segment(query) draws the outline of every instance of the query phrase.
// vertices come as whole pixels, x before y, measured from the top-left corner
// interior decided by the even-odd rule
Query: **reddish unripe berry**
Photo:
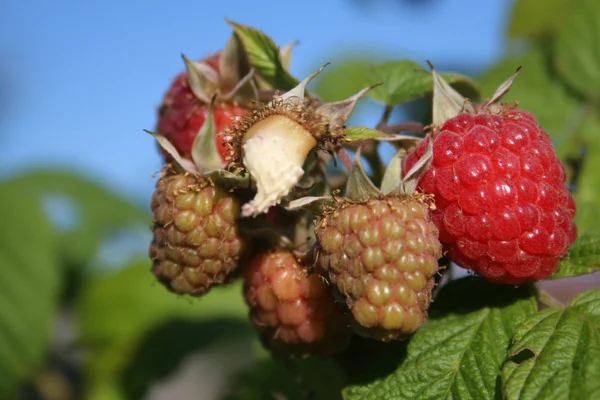
[[[192,146],[197,135],[204,124],[209,110],[209,105],[196,97],[190,88],[188,80],[188,73],[184,71],[177,75],[164,97],[162,104],[159,109],[158,120],[156,129],[158,133],[164,136],[178,151],[180,155],[186,158],[191,158]],[[216,143],[223,162],[231,155],[231,150],[226,143],[225,128],[233,122],[250,113],[250,109],[229,103],[217,102],[214,107],[213,112],[215,127]],[[218,71],[220,52],[203,61]],[[170,162],[170,157],[165,151],[161,149],[166,160]]]
[[[278,250],[268,253],[261,253],[254,257],[244,271],[244,293],[246,301],[251,306],[250,319],[272,349],[294,355],[323,354],[331,354],[341,352],[347,347],[351,333],[343,313],[335,302],[330,289],[317,273],[307,273],[306,266],[302,265],[290,251]]]

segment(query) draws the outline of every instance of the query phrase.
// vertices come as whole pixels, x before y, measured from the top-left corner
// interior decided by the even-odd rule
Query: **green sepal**
[[[440,125],[464,111],[475,112],[473,107],[464,97],[448,84],[444,78],[438,74],[431,62],[427,61],[430,67],[433,80],[433,125]]]
[[[386,170],[382,179],[381,186],[381,192],[386,195],[394,191],[401,185],[402,181],[402,167],[403,159],[406,154],[405,150],[401,150],[396,153],[390,162]]]
[[[206,103],[210,102],[211,98],[219,89],[220,78],[218,72],[207,64],[202,62],[194,62],[182,54],[183,59],[185,64],[188,77],[188,82],[191,90],[197,98]]]
[[[359,147],[356,153],[355,160],[346,185],[345,197],[351,201],[360,202],[368,201],[369,199],[378,197],[381,193],[366,174],[361,161],[361,151]]]
[[[193,162],[182,157],[180,155],[173,145],[163,136],[157,133],[147,130],[143,131],[153,136],[157,141],[162,148],[174,159],[175,163],[174,167],[182,172],[197,173],[196,167]]]
[[[211,100],[204,124],[202,126],[196,136],[192,146],[191,155],[198,172],[201,173],[212,170],[222,168],[224,164],[217,148],[215,137],[215,125],[213,112],[216,95],[214,95]]]

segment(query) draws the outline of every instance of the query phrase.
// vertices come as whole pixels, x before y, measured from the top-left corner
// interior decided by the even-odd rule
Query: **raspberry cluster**
[[[359,99],[373,87],[369,87],[344,100],[325,104],[307,90],[307,86],[322,68],[293,87],[276,87],[286,79],[273,81],[254,70],[239,37],[250,32],[258,38],[264,33],[231,22],[235,32],[222,51],[197,63],[184,58],[187,70],[176,76],[159,109],[156,137],[166,164],[151,201],[154,218],[153,238],[149,252],[155,277],[174,293],[201,297],[214,287],[241,278],[250,320],[270,350],[296,356],[344,352],[354,334],[382,341],[405,339],[426,323],[443,256],[497,284],[518,284],[550,277],[576,238],[575,204],[566,187],[566,173],[547,134],[530,113],[499,102],[516,75],[501,85],[489,102],[475,106],[458,94],[432,69],[434,118],[425,138],[377,133],[398,144],[399,151],[382,172],[367,176],[361,162],[361,140],[352,143],[345,124]],[[333,177],[329,169],[336,151],[348,171]],[[344,147],[358,150],[353,162]],[[274,55],[279,66],[288,56]],[[370,162],[378,157],[377,152],[370,152]]]

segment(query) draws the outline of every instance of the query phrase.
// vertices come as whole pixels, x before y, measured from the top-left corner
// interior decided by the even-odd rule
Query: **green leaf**
[[[392,61],[371,67],[367,78],[368,84],[374,84],[384,82],[381,86],[374,88],[369,94],[372,98],[385,104],[390,106],[401,104],[407,101],[421,97],[433,91],[433,81],[431,73],[427,71],[420,65],[410,60],[402,60],[398,61]],[[467,97],[474,99],[478,97],[478,89],[476,84],[469,78],[462,75],[451,73],[442,73],[441,76],[450,84]]]
[[[240,400],[273,399],[284,398],[288,400],[304,400],[308,398],[315,400],[332,400],[341,399],[340,392],[342,385],[343,377],[340,369],[332,359],[311,357],[305,359],[287,360],[284,364],[281,360],[273,359],[268,354],[266,358],[252,364],[235,377],[228,392],[221,400]]]
[[[549,70],[544,54],[535,50],[522,58],[509,58],[502,61],[477,79],[484,97],[490,97],[502,82],[514,73],[516,67],[523,66],[509,92],[501,99],[508,103],[518,99],[520,108],[532,112],[537,118],[539,123],[552,137],[558,146],[571,135],[570,124],[579,106],[578,100],[569,95],[561,83],[557,81]]]
[[[561,262],[557,270],[550,278],[553,279],[583,275],[600,271],[600,235],[585,235],[579,237],[571,247],[567,256]]]
[[[364,88],[369,67],[373,64],[373,58],[368,58],[362,56],[352,57],[334,58],[330,66],[326,69],[315,79],[314,92],[325,102],[337,101],[348,97]]]
[[[186,319],[196,321],[212,321],[220,319],[247,321],[247,309],[242,297],[239,283],[216,288],[200,299],[191,299],[179,297],[169,292],[161,284],[157,283],[150,270],[150,261],[144,259],[131,264],[115,274],[90,276],[82,290],[77,312],[79,320],[80,343],[88,354],[87,375],[96,382],[105,382],[124,371],[135,357],[148,334],[159,328],[163,324],[174,319]]]
[[[508,32],[508,37],[516,37],[537,38],[554,34],[559,30],[561,22],[567,9],[567,5],[575,3],[578,1],[556,0],[517,0],[514,4],[512,11]]]
[[[12,191],[41,200],[55,197],[66,200],[66,205],[73,218],[68,227],[60,230],[59,236],[60,256],[62,263],[69,267],[84,267],[96,253],[99,247],[106,238],[120,228],[131,228],[140,227],[147,229],[150,219],[149,213],[106,189],[82,177],[66,171],[33,170],[13,177],[2,184],[7,192]]]
[[[0,392],[0,398],[13,398],[18,385],[22,380],[29,378],[34,369],[42,362],[48,348],[61,282],[52,228],[43,211],[40,202],[25,192],[10,190],[4,183],[0,188],[0,218],[3,227],[0,231]]]
[[[370,128],[361,126],[350,127],[346,128],[345,133],[346,138],[352,141],[358,141],[371,139],[388,136],[386,134],[375,129]]]
[[[511,358],[505,362],[502,373],[506,399],[591,399],[600,398],[600,290],[592,290],[583,293],[574,298],[566,308],[552,308],[531,315],[517,328],[510,351]]]
[[[406,357],[394,372],[366,385],[352,385],[343,391],[346,400],[427,399],[464,398],[487,399],[495,397],[498,389],[497,385],[501,367],[506,357],[509,341],[518,322],[524,319],[526,315],[536,311],[536,303],[532,288],[526,285],[518,288],[492,284],[479,277],[467,277],[450,283],[442,288],[431,309],[429,322],[410,339]],[[363,365],[371,365],[366,359]]]
[[[600,118],[596,115],[592,115],[585,119],[578,131],[578,136],[572,141],[576,141],[578,147],[583,146],[585,149],[585,156],[581,168],[580,175],[576,184],[576,188],[575,197],[578,208],[587,204],[597,213],[600,208],[600,169],[600,157],[596,156],[600,153]],[[596,220],[585,219],[576,216],[577,224],[582,226],[582,233],[589,228],[597,228],[597,224]],[[581,150],[577,147],[576,150]],[[573,155],[578,155],[577,152]]]
[[[571,86],[590,99],[596,100],[600,99],[600,48],[597,41],[600,36],[600,9],[596,0],[579,0],[581,1],[570,2],[568,7],[565,11],[564,23],[560,26],[560,30],[555,42],[555,60],[557,71]]]
[[[252,349],[255,338],[255,330],[245,319],[237,318],[224,318],[216,317],[202,320],[192,320],[188,318],[179,318],[169,319],[157,327],[145,333],[143,340],[137,345],[135,353],[120,376],[120,381],[128,399],[138,399],[147,398],[146,394],[153,383],[169,377],[190,355],[202,352],[210,357],[213,372],[225,375],[246,365],[253,358]]]
[[[284,67],[280,55],[280,50],[273,40],[261,31],[231,21],[227,21],[233,28],[240,39],[249,59],[250,66],[254,68],[261,78],[276,89],[283,90],[288,90],[293,88],[299,83]]]

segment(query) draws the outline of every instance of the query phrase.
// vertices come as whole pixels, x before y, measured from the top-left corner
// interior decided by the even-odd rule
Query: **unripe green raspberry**
[[[335,301],[330,289],[317,273],[308,274],[305,266],[298,262],[293,253],[282,249],[267,253],[261,253],[254,257],[244,271],[244,293],[246,301],[251,306],[250,319],[272,349],[279,350],[292,355],[329,354],[341,352],[347,347],[351,333],[344,315]]]
[[[405,337],[420,328],[426,320],[435,276],[438,270],[438,260],[442,252],[437,229],[430,219],[429,206],[422,195],[403,195],[377,198],[360,203],[342,201],[323,215],[317,223],[315,230],[317,237],[317,264],[324,270],[335,287],[337,295],[346,302],[353,316],[353,328],[361,335],[385,341]]]
[[[157,278],[174,293],[198,296],[204,294],[214,285],[225,282],[233,270],[237,267],[246,247],[236,224],[240,213],[240,204],[233,196],[212,185],[209,180],[190,174],[178,174],[163,176],[157,183],[151,205],[154,216],[154,236],[149,252],[153,264],[152,269]]]

